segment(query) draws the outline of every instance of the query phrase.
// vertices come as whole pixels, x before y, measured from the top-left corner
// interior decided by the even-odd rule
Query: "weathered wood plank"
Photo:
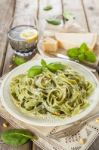
[[[16,0],[16,4],[14,18],[13,25],[11,26],[23,25],[21,24],[33,25],[34,23],[34,18],[37,17],[38,5],[38,0],[27,0],[29,1],[23,0]],[[14,52],[10,46],[11,45],[8,45],[7,50],[7,52],[5,61],[3,71],[3,73],[5,73],[9,71],[10,71],[11,68],[9,68],[10,62],[11,64],[11,59]]]
[[[29,1],[24,0],[20,1],[22,0],[16,0],[16,5],[15,9],[14,20],[12,26],[20,25],[22,24],[33,25],[34,21],[34,18],[37,17],[38,1],[39,0],[27,0]],[[3,72],[4,73],[8,72],[10,70],[9,66],[10,64],[11,58],[14,52],[13,51],[10,46],[11,45],[8,45],[7,50],[5,61],[4,65]],[[19,150],[23,149],[26,150],[30,150],[32,148],[29,142],[28,144],[26,144],[21,147],[15,149],[8,146],[8,148],[6,145],[2,145],[0,146],[2,149],[3,150],[7,149],[10,150]]]
[[[0,75],[1,75],[3,67],[3,64],[6,52],[7,40],[7,33],[11,24],[13,16],[15,4],[15,1],[11,0],[2,0],[4,1],[0,1]],[[2,125],[4,121],[5,120],[0,117],[0,131],[4,130],[3,129]],[[2,149],[3,150],[5,149],[5,146],[1,144],[0,145],[0,150]]]
[[[87,21],[88,27],[90,32],[95,32],[99,34],[99,1],[97,0],[83,0],[82,3],[83,1],[83,6],[85,10]],[[98,144],[99,146],[99,138],[97,138],[93,144],[89,149],[90,150],[98,150],[99,149]]]
[[[60,19],[63,24],[62,10],[62,5],[61,0],[40,0],[39,3],[39,11],[38,18],[39,16],[39,21],[40,27],[42,25],[44,29],[44,25],[46,24],[45,28],[48,29],[54,29],[52,28],[57,29],[58,29],[59,26],[54,26],[56,27],[49,25],[51,24],[47,24],[46,19],[55,17]],[[47,6],[50,5],[52,6],[52,9],[48,11],[46,11],[43,9]]]
[[[91,32],[95,32],[99,33],[99,1],[97,0],[83,0],[83,4],[85,11],[87,19],[88,27]]]
[[[5,56],[7,43],[7,32],[9,29],[10,25],[12,21],[14,9],[15,1],[11,0],[3,0],[1,1],[0,2],[0,15],[1,13],[0,18],[0,75],[1,75],[3,64]]]
[[[39,18],[45,18],[43,17],[47,18],[48,16],[53,17],[55,14],[55,16],[59,16],[62,15],[62,5],[61,0],[40,0],[39,3]],[[47,6],[50,5],[52,6],[52,9],[49,11],[44,11],[44,8]]]
[[[86,20],[83,8],[81,0],[74,0],[76,1],[70,0],[62,0],[63,6],[63,11],[67,11],[71,13],[72,13],[75,18],[76,22],[78,22],[78,25],[79,23],[82,27],[83,29],[84,27],[85,31],[88,31]]]
[[[99,136],[92,145],[88,150],[99,150]]]
[[[41,148],[37,147],[34,143],[32,149],[33,150],[41,150]]]
[[[14,148],[5,144],[0,144],[0,150],[31,150],[31,145],[29,144],[25,144],[19,147]],[[34,148],[34,150],[35,150],[35,149]]]

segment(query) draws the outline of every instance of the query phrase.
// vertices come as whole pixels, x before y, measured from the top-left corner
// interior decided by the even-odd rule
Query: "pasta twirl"
[[[91,94],[94,89],[94,86],[90,81],[86,80],[84,76],[74,70],[70,66],[66,66],[63,70],[58,70],[55,72],[51,72],[48,68],[44,68],[42,72],[38,75],[32,78],[28,77],[28,75],[26,74],[21,74],[13,78],[10,84],[10,90],[11,96],[15,105],[19,107],[21,110],[26,112],[30,114],[31,116],[36,115],[54,115],[60,117],[70,117],[81,112],[84,109],[89,106],[90,103],[87,98]]]

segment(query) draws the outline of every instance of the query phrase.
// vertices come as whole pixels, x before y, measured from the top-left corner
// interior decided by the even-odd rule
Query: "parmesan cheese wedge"
[[[97,34],[93,33],[55,33],[55,37],[56,39],[59,43],[60,48],[69,49],[75,47],[81,47],[79,46],[83,43],[86,43],[87,44],[89,48],[93,50],[94,47],[96,43],[97,39]]]
[[[58,48],[58,41],[52,38],[48,37],[46,38],[45,38],[42,44],[42,47],[43,51],[51,53],[49,52],[56,52]]]

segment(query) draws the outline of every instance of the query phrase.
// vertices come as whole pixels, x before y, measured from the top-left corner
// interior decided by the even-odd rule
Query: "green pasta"
[[[94,89],[94,85],[89,81],[85,79],[85,77],[81,74],[75,71],[74,69],[67,65],[63,68],[58,70],[58,69],[54,72],[53,72],[47,68],[47,65],[44,66],[46,67],[42,66],[42,72],[33,77],[28,77],[28,73],[24,74],[21,74],[15,77],[11,80],[10,87],[10,91],[12,99],[15,105],[19,108],[24,112],[25,112],[31,116],[36,115],[53,115],[62,118],[66,117],[70,117],[79,113],[84,109],[89,106],[88,96],[92,93]]]

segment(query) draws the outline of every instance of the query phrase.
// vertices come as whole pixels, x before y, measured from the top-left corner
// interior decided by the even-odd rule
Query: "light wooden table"
[[[24,24],[33,25],[34,16],[35,17],[39,18],[38,19],[46,17],[51,14],[55,15],[60,16],[63,21],[62,13],[66,10],[70,11],[75,17],[75,18],[77,21],[86,31],[95,32],[99,33],[99,0],[0,0],[0,75],[2,75],[11,70],[10,65],[11,58],[13,54],[13,51],[12,51],[7,39],[7,33],[10,27],[13,26]],[[32,143],[28,143],[18,148],[13,148],[4,144],[0,144],[0,150],[23,150],[21,149],[28,150],[41,150],[33,144]],[[90,150],[99,150],[99,145],[98,147],[99,141],[99,139],[96,139],[96,140],[93,144],[89,149]],[[54,8],[50,11],[46,12],[43,10],[44,6],[49,5],[50,3],[53,7]],[[3,131],[2,124],[4,122],[4,118],[0,118],[0,131]]]

